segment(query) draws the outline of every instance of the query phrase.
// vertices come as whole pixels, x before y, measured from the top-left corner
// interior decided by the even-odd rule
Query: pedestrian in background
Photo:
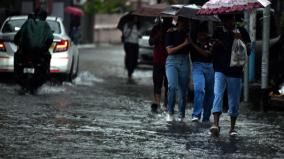
[[[165,40],[165,44],[167,52],[168,52],[168,56],[166,60],[166,74],[168,81],[168,114],[166,120],[169,121],[173,121],[174,119],[173,114],[174,116],[174,110],[176,95],[176,91],[178,94],[178,104],[179,110],[178,119],[183,122],[185,115],[185,111],[187,100],[188,87],[189,79],[190,68],[189,55],[189,42],[188,38],[189,34],[189,20],[182,17],[178,17],[177,23],[177,27],[173,27],[168,30],[166,34]]]
[[[214,117],[214,121],[210,131],[213,135],[218,136],[220,132],[219,120],[222,113],[222,109],[223,97],[225,89],[227,88],[228,98],[228,104],[229,108],[228,113],[231,119],[231,124],[229,134],[231,136],[237,135],[235,128],[236,120],[239,114],[240,99],[241,91],[241,85],[243,73],[243,67],[230,67],[231,55],[232,49],[232,45],[235,38],[240,39],[247,44],[251,41],[248,32],[244,28],[240,27],[236,27],[235,24],[234,16],[229,14],[225,14],[219,16],[219,17],[223,23],[223,27],[219,27],[214,31],[213,38],[216,39],[216,44],[214,47],[214,51],[213,62],[215,74],[214,94],[214,98],[212,112]],[[239,32],[234,32],[235,29],[238,29]]]
[[[191,48],[190,52],[191,54],[192,66],[192,76],[194,88],[194,97],[192,117],[192,121],[195,122],[200,120],[202,115],[202,122],[209,122],[214,95],[213,93],[214,85],[214,73],[212,59],[212,50],[213,42],[208,34],[208,26],[206,22],[198,24],[195,35],[191,36],[195,38],[189,40]]]
[[[164,101],[164,105],[166,108],[167,104],[167,93],[168,85],[165,68],[166,59],[168,54],[167,53],[165,46],[165,35],[167,31],[172,25],[171,26],[172,20],[172,18],[168,17],[163,17],[161,21],[159,20],[157,24],[153,26],[153,27],[150,33],[149,43],[150,45],[154,45],[153,54],[153,76],[154,96],[154,102],[151,106],[152,113],[153,112],[157,112],[157,110],[161,108],[160,104],[161,100],[161,95],[163,84],[164,86],[165,92]]]
[[[80,23],[81,19],[80,21],[81,18],[78,16],[72,15],[71,18],[70,30],[69,34],[71,39],[76,45],[79,44],[81,36],[80,28],[81,22]]]
[[[122,32],[122,42],[124,43],[125,57],[125,66],[128,72],[128,78],[127,83],[132,84],[136,83],[135,82],[133,79],[132,75],[136,67],[137,67],[138,57],[139,48],[138,41],[140,34],[138,28],[138,21],[137,17],[133,16],[131,16],[129,20],[124,26]]]

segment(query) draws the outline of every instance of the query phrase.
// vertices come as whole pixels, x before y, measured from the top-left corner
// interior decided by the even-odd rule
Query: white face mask
[[[173,20],[172,23],[172,25],[176,26],[177,25],[177,21],[175,20]]]
[[[177,19],[178,21],[177,17],[173,17],[172,21],[172,25],[176,26],[177,24]]]

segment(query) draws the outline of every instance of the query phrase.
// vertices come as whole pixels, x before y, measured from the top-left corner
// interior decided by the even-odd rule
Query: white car
[[[49,50],[52,56],[50,64],[50,71],[51,75],[61,75],[57,77],[64,77],[64,79],[69,81],[76,77],[78,72],[79,64],[79,55],[77,46],[73,43],[69,37],[66,32],[61,18],[58,17],[48,16],[46,20],[50,26],[53,32],[54,38],[53,42]],[[13,16],[6,19],[1,27],[0,34],[0,73],[5,72],[14,72],[14,54],[17,50],[17,46],[13,43],[14,37],[17,32],[21,27],[28,17],[26,16]]]

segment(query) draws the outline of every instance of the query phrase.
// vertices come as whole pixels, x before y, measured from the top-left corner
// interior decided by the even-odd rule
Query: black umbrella
[[[131,12],[129,12],[124,15],[120,18],[118,22],[117,27],[119,30],[123,31],[124,25],[128,23],[132,23],[135,17],[136,18],[137,18],[138,23],[137,24],[138,30],[143,33],[143,32],[151,27],[154,23],[154,21],[155,17],[146,16],[142,16],[134,15],[132,10]]]
[[[162,3],[158,3],[160,4],[146,5],[145,5],[133,11],[133,14],[140,16],[151,17],[155,17],[159,16],[161,12],[169,6],[168,4]]]
[[[131,12],[128,12],[122,16],[119,20],[118,25],[117,23],[117,28],[122,31],[125,24],[131,21],[132,21],[135,16],[135,15],[132,14],[133,11],[129,11]]]

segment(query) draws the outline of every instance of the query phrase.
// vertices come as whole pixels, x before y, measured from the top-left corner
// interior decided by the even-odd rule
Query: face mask
[[[173,18],[172,25],[176,26],[177,25],[177,21],[174,19]]]

